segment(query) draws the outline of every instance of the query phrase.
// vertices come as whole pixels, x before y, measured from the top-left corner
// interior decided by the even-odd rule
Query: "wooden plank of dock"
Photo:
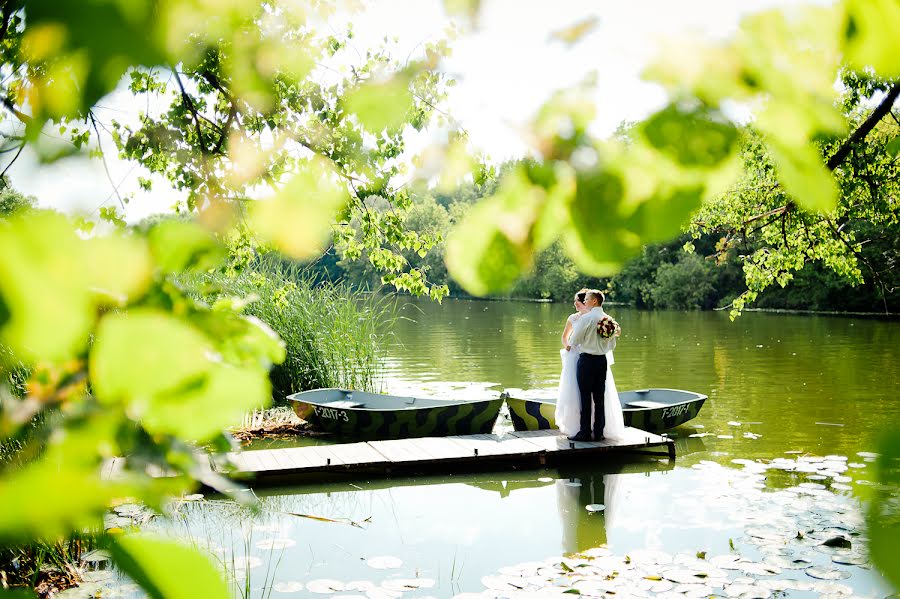
[[[514,432],[501,435],[487,434],[403,439],[250,451],[228,454],[226,461],[220,456],[213,460],[215,469],[226,475],[251,481],[255,484],[288,483],[323,475],[380,475],[405,473],[434,473],[463,470],[506,469],[510,467],[536,467],[595,454],[662,452],[674,460],[674,441],[665,437],[629,428],[625,439],[617,441],[572,442],[556,430]]]

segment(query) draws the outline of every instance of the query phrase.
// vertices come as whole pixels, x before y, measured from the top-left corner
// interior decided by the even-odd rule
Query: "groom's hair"
[[[586,293],[586,300],[592,297],[597,298],[598,302],[598,306],[602,306],[605,300],[604,294],[600,290],[594,289],[589,289]]]

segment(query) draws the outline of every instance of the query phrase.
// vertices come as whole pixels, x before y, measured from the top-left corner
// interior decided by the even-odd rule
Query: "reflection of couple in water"
[[[555,420],[560,431],[572,440],[581,441],[599,440],[612,441],[624,439],[625,433],[622,410],[610,367],[613,363],[613,353],[619,333],[618,324],[603,311],[604,295],[597,289],[582,289],[575,295],[574,302],[576,312],[568,317],[562,337],[564,348],[561,352],[562,364],[555,416]]]
[[[557,505],[562,527],[562,549],[564,553],[575,553],[607,544],[607,530],[615,525],[616,514],[621,498],[621,480],[624,474],[601,474],[597,473],[580,478],[559,479],[555,481],[557,496]],[[604,504],[604,510],[592,513],[585,508],[592,504]]]

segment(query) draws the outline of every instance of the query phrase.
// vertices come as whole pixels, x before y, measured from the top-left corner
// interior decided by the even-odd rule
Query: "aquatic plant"
[[[272,328],[286,344],[287,356],[283,363],[274,367],[270,373],[275,403],[284,402],[287,395],[308,389],[336,387],[373,391],[379,390],[382,364],[385,353],[384,338],[394,317],[394,303],[390,298],[354,292],[344,285],[324,282],[315,283],[300,266],[285,263],[273,256],[263,256],[253,265],[236,276],[219,273],[208,273],[190,280],[188,284],[212,303],[231,297],[246,301],[243,312],[259,319]]]

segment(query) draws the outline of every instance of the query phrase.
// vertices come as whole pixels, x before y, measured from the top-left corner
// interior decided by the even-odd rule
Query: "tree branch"
[[[12,159],[0,174],[0,180],[5,181],[5,176],[10,167],[12,166],[19,157],[24,149],[25,145],[24,140],[19,147],[18,151]]]
[[[883,117],[890,113],[894,103],[900,94],[900,82],[893,85],[887,93],[880,104],[858,128],[848,137],[837,151],[828,161],[826,165],[828,169],[833,171],[841,164],[850,152],[854,144],[864,139]]]
[[[173,66],[172,70],[181,94],[182,99],[187,106],[192,115],[195,125],[195,127],[202,155],[207,155],[207,149],[202,132],[202,128],[198,114],[192,98],[187,93],[178,73]]]
[[[115,184],[108,167],[105,155],[103,152],[101,142],[101,135],[98,128],[96,120],[92,112],[88,111],[88,115],[92,124],[97,137],[98,148],[105,172],[116,196],[124,212],[125,209],[125,203]]]
[[[20,111],[10,99],[6,97],[3,97],[1,103],[5,107],[14,115],[21,121],[26,124],[32,122],[32,117]]]

